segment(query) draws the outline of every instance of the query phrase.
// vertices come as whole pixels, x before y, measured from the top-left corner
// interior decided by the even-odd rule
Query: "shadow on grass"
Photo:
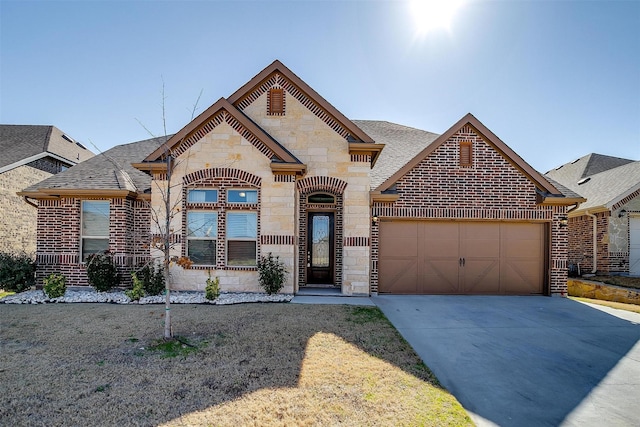
[[[280,304],[256,304],[231,306],[177,305],[172,307],[174,332],[198,348],[186,355],[178,348],[173,357],[163,357],[168,352],[148,350],[162,334],[164,308],[160,306],[124,306],[101,304],[39,305],[35,306],[0,305],[0,350],[3,362],[0,378],[4,403],[0,408],[0,419],[11,419],[14,424],[76,425],[243,424],[365,424],[373,422],[392,424],[403,419],[409,424],[464,424],[470,421],[451,395],[439,386],[436,379],[377,308]]]

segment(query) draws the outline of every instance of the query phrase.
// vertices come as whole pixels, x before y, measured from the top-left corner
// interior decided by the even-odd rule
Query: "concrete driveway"
[[[543,297],[437,296],[374,296],[373,300],[437,376],[443,385],[454,394],[478,425],[521,426],[640,426],[640,314],[582,304],[568,299]]]

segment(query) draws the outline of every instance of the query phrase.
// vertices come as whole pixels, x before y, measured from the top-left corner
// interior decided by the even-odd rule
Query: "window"
[[[273,88],[275,89],[270,89],[268,93],[269,99],[268,98],[269,103],[268,112],[269,115],[284,115],[284,89],[277,89]]]
[[[226,218],[227,256],[227,265],[232,266],[255,266],[257,255],[257,212],[228,212]]]
[[[218,191],[216,190],[192,189],[188,191],[187,201],[190,203],[216,203],[218,200]]]
[[[218,216],[217,212],[209,212],[191,211],[187,213],[187,255],[195,265],[215,265],[216,261],[217,223]]]
[[[81,252],[82,262],[86,261],[87,257],[92,254],[105,252],[109,247],[109,225],[110,201],[82,201],[81,224]]]
[[[257,190],[227,190],[227,203],[258,203],[258,194]]]
[[[461,141],[460,144],[460,167],[468,167],[472,166],[472,141]]]

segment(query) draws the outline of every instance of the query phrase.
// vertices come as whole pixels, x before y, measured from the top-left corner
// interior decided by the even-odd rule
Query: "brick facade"
[[[629,239],[628,216],[621,218],[613,217],[610,211],[596,213],[596,272],[605,274],[614,273],[629,273]],[[569,218],[569,234],[568,263],[580,267],[580,274],[593,273],[593,218],[586,215]],[[617,238],[623,243],[613,246],[613,240]],[[622,223],[624,227],[615,227],[614,223]]]
[[[534,184],[479,135],[471,126],[465,125],[396,182],[397,201],[390,203],[374,202],[371,211],[371,217],[386,218],[515,221],[532,221],[547,224],[547,233],[551,235],[549,248],[548,289],[551,294],[566,295],[566,272],[567,266],[566,253],[568,242],[566,228],[560,227],[559,219],[566,214],[566,206],[544,206],[536,204],[536,189]],[[376,222],[372,227],[371,278],[371,292],[378,292],[378,238],[379,226]],[[471,167],[460,165],[460,145],[462,141],[471,142],[473,155]]]
[[[38,215],[36,263],[37,261],[36,284],[41,286],[43,278],[52,273],[60,273],[66,276],[68,286],[88,286],[85,265],[81,262],[80,247],[81,238],[80,231],[81,198],[63,198],[57,199],[44,199],[39,201]],[[147,202],[122,198],[113,198],[101,200],[110,200],[109,237],[109,249],[114,255],[114,259],[122,278],[122,286],[128,286],[132,283],[130,275],[135,266],[149,259],[149,234],[144,232],[149,230],[150,210]]]

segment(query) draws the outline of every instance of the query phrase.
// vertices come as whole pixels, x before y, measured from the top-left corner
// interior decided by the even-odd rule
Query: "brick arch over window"
[[[202,169],[186,175],[182,178],[185,185],[205,180],[209,180],[219,178],[229,178],[243,181],[256,187],[260,187],[262,178],[245,171],[231,168],[212,168],[208,169]]]
[[[334,177],[322,176],[315,176],[311,177],[307,177],[297,181],[297,187],[301,194],[309,194],[313,192],[329,192],[338,195],[342,195],[347,185],[347,182]]]
[[[299,257],[298,280],[299,286],[305,286],[307,282],[306,278],[307,242],[307,223],[308,211],[313,210],[322,210],[334,212],[334,230],[335,246],[334,283],[337,287],[342,285],[343,256],[343,193],[348,183],[337,178],[324,176],[314,176],[305,178],[297,181],[297,186],[299,197],[299,239],[298,243]],[[335,196],[335,203],[321,204],[308,204],[308,196],[317,192],[322,192],[329,193]]]

